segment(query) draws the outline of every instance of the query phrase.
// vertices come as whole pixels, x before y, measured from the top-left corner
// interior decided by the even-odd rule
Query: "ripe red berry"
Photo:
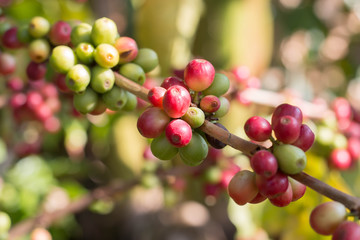
[[[192,130],[189,124],[181,119],[177,119],[172,121],[166,126],[165,133],[167,138],[171,144],[177,147],[183,147],[187,145],[190,141],[192,137]]]
[[[348,149],[335,149],[331,152],[330,157],[330,164],[337,169],[341,170],[345,170],[350,168],[352,164],[352,159],[350,153],[346,150]]]
[[[301,123],[291,116],[283,116],[279,118],[279,119],[273,126],[273,128],[275,135],[277,139],[278,140],[284,143],[289,144],[294,142],[298,139],[300,135],[300,131]]]
[[[291,116],[295,118],[300,124],[302,124],[303,118],[302,111],[298,107],[288,104],[282,104],[278,106],[277,106],[272,115],[272,118],[271,123],[273,127],[279,120],[282,116]]]
[[[162,87],[153,87],[148,93],[148,99],[152,105],[156,107],[163,108],[163,98],[166,91],[166,89]]]
[[[160,108],[152,107],[144,111],[138,119],[137,124],[138,131],[139,131],[141,135],[147,138],[154,138],[160,136],[164,131],[167,125],[170,121],[170,119],[166,113],[162,110]]]
[[[27,93],[27,99],[26,103],[29,108],[31,109],[35,109],[40,106],[43,102],[43,98],[41,94],[39,92],[35,91],[31,91]]]
[[[29,79],[30,80],[35,81],[43,79],[46,73],[47,69],[47,67],[45,63],[42,63],[30,62],[27,67],[26,70],[27,75]]]
[[[184,79],[187,86],[191,89],[195,91],[200,91],[204,90],[210,86],[214,79],[215,74],[215,70],[212,64],[206,60],[202,59],[195,59],[191,61],[190,61],[186,67],[184,73]]]
[[[6,48],[15,49],[22,47],[22,43],[19,40],[17,36],[17,31],[18,31],[17,27],[12,27],[5,32],[2,37],[2,42],[3,44]]]
[[[63,21],[58,21],[52,26],[50,30],[49,35],[50,42],[54,45],[66,45],[70,42],[70,38],[71,32],[72,31],[71,27],[67,22]]]
[[[254,116],[250,118],[245,122],[244,128],[246,135],[252,140],[261,142],[269,139],[271,135],[272,131],[272,129],[270,123],[265,119],[261,117],[257,116]]]
[[[305,194],[306,190],[306,185],[305,185],[290,177],[288,177],[289,183],[291,184],[293,193],[292,201],[295,201],[299,199]]]
[[[354,160],[358,159],[360,156],[360,138],[354,137],[350,137],[348,140],[347,149],[351,156]]]
[[[4,75],[8,75],[12,73],[16,70],[16,60],[14,56],[8,53],[0,53],[0,74]]]
[[[288,186],[287,190],[283,193],[273,198],[269,198],[270,202],[275,206],[280,207],[284,207],[288,205],[292,202],[293,197],[293,193],[292,189],[291,184],[288,184]]]
[[[344,221],[337,227],[333,234],[332,239],[333,240],[351,240],[360,239],[360,225],[355,222],[349,221]]]
[[[189,88],[185,85],[185,84],[183,80],[178,77],[174,76],[170,76],[170,77],[165,78],[162,83],[161,86],[162,87],[166,89],[170,88],[170,87],[175,85],[179,85],[187,89]]]
[[[288,177],[284,174],[278,171],[275,175],[269,178],[264,177],[260,175],[256,175],[256,184],[261,194],[269,198],[272,198],[283,193],[287,190],[289,182]]]
[[[10,101],[10,106],[14,109],[18,108],[22,106],[26,103],[27,99],[27,98],[26,94],[25,94],[21,92],[17,93],[15,93],[15,94],[11,96]]]
[[[350,119],[352,116],[352,111],[351,106],[349,102],[346,98],[341,97],[337,97],[332,103],[332,107],[334,111],[335,115],[337,119]]]
[[[169,88],[165,93],[163,99],[163,108],[166,113],[172,118],[179,118],[183,116],[186,112],[190,105],[191,101],[191,97],[189,91],[183,87],[177,85]]]
[[[255,183],[255,178],[256,174],[253,172],[247,170],[243,170],[241,171],[240,171],[233,177],[229,183],[228,188],[228,193],[231,198],[239,205],[243,205],[249,202],[255,198],[258,193],[258,191],[257,187]]]
[[[315,136],[311,129],[305,124],[302,124],[300,128],[300,133],[298,139],[294,142],[291,144],[300,148],[305,152],[311,147],[314,142],[315,138]]]
[[[250,202],[249,200],[249,203],[254,204],[256,204],[264,201],[268,198],[264,196],[259,192],[258,193]]]
[[[10,90],[15,91],[20,91],[22,90],[24,86],[24,82],[23,81],[20,77],[16,77],[14,76],[15,77],[11,77],[7,80],[6,85]]]
[[[251,157],[250,162],[251,166],[255,172],[256,173],[266,178],[269,178],[275,175],[278,169],[278,165],[277,160],[274,155],[270,152],[266,150],[262,150],[258,151]]]
[[[203,97],[200,102],[200,107],[204,112],[211,113],[215,112],[219,109],[221,104],[219,98],[213,95],[208,95],[204,97]]]
[[[125,63],[130,62],[135,59],[138,53],[138,48],[137,44],[135,40],[129,37],[120,37],[115,40],[114,47],[118,50],[119,54],[119,63],[121,64]]]
[[[65,74],[57,73],[54,76],[53,81],[59,90],[64,93],[68,93],[73,92],[67,87],[66,82],[66,76]]]

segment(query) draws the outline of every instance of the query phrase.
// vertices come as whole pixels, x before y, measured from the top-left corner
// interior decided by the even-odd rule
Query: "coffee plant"
[[[359,196],[360,120],[357,37],[360,33],[359,4],[355,1],[317,1],[310,3],[303,1],[188,1],[91,1],[71,0],[61,1],[9,0],[0,2],[0,220],[0,239],[24,239],[39,240],[62,239],[249,239],[259,240],[276,239],[315,239],[360,240],[360,200]],[[289,32],[287,39],[275,36],[279,50],[270,63],[273,23],[278,31]],[[92,16],[96,10],[118,6],[122,4],[122,14],[111,11],[105,16]],[[301,30],[300,17],[310,13],[308,30]],[[124,29],[132,25],[136,34]],[[134,23],[127,14],[134,14]]]

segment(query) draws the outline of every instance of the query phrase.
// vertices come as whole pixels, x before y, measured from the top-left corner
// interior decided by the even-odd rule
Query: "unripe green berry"
[[[90,83],[91,75],[89,68],[85,65],[81,64],[76,64],[78,65],[73,66],[68,72],[66,76],[66,84],[69,89],[73,91],[78,93],[84,91]]]
[[[208,88],[203,91],[202,90],[202,94],[207,95],[214,95],[218,97],[219,97],[227,92],[230,86],[230,82],[227,76],[223,74],[219,73],[215,73],[215,75],[214,79],[212,83]]]
[[[284,144],[282,145],[276,145],[275,144],[273,153],[277,160],[278,161],[278,165],[281,171],[287,174],[296,174],[301,172],[305,168],[307,161],[307,159],[305,154],[303,150],[295,146],[288,144]]]
[[[195,107],[189,107],[186,113],[181,118],[185,121],[193,128],[197,128],[201,126],[204,123],[205,119],[205,115],[203,111],[199,108]]]
[[[32,18],[29,25],[29,34],[35,38],[39,38],[43,37],[49,32],[50,28],[50,24],[48,20],[42,17],[38,16]]]
[[[220,118],[224,116],[228,113],[230,108],[230,104],[229,100],[225,97],[221,96],[220,98],[219,96],[220,104],[220,108],[214,113],[214,117]]]
[[[50,52],[50,46],[47,40],[43,39],[35,39],[30,43],[28,47],[29,55],[32,61],[39,63],[43,62],[47,59],[48,59]]]
[[[103,43],[114,44],[116,39],[118,35],[117,27],[114,21],[108,18],[104,17],[99,19],[98,19],[94,22],[91,33],[91,39],[95,46],[97,46]]]
[[[85,42],[78,44],[75,50],[76,55],[80,62],[85,63],[83,64],[89,65],[93,63],[94,59],[94,52],[95,50],[93,46],[89,43],[83,43]]]
[[[143,85],[146,79],[144,70],[138,65],[134,63],[127,63],[123,65],[122,64],[119,70],[119,73],[125,77],[141,85]]]
[[[177,148],[170,143],[167,139],[164,133],[158,137],[153,139],[153,140],[151,143],[151,151],[155,157],[159,158],[161,160],[170,160],[175,157],[178,152],[178,148]]]
[[[96,92],[94,92],[91,88],[87,88],[84,92],[76,94],[74,94],[73,103],[74,106],[76,110],[83,114],[85,114],[89,113],[94,110],[97,104],[98,100],[98,96]]]
[[[104,43],[102,43],[96,47],[94,54],[94,58],[97,64],[105,68],[111,68],[117,65],[119,61],[119,54],[115,47],[112,46],[112,45]]]
[[[71,43],[75,46],[76,46],[81,43],[92,43],[91,38],[92,26],[86,23],[81,23],[77,25],[72,29],[70,37],[71,39]]]
[[[122,109],[122,110],[127,111],[133,111],[137,106],[137,97],[133,94],[127,91],[126,92],[126,96],[127,100],[126,103]]]
[[[193,132],[191,141],[185,146],[180,148],[179,149],[179,153],[182,160],[185,164],[192,166],[196,166],[198,165],[204,160],[208,153],[208,146],[206,142],[202,136],[196,132]]]
[[[67,46],[61,45],[54,48],[50,57],[50,63],[54,70],[60,73],[66,73],[77,63],[77,59],[75,54],[71,48]]]
[[[125,106],[127,102],[127,98],[126,91],[116,86],[114,86],[111,90],[107,92],[102,95],[102,98],[106,105],[110,110],[116,111],[120,110]]]
[[[111,90],[112,89],[115,82],[115,77],[114,73],[111,69],[105,68],[98,66],[96,66],[92,68],[91,73],[91,79],[90,84],[94,91],[98,92],[99,93],[104,93]]]
[[[5,233],[7,233],[11,226],[11,220],[8,214],[4,212],[1,211],[0,214],[0,233],[1,235]]]
[[[145,73],[149,72],[154,69],[158,66],[159,62],[157,54],[154,50],[147,48],[142,48],[138,50],[138,52],[137,56],[133,61],[133,63],[135,63],[142,67]]]

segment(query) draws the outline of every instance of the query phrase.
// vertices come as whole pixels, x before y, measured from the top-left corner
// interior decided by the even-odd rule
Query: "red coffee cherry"
[[[156,107],[163,108],[163,98],[166,91],[166,89],[162,87],[153,87],[148,93],[148,99],[152,105]]]
[[[212,64],[206,60],[202,59],[195,59],[191,61],[190,61],[186,67],[184,73],[184,79],[187,86],[191,89],[195,91],[202,91],[208,88],[212,83],[214,79],[215,74],[215,70]]]
[[[278,106],[277,106],[273,113],[271,123],[273,127],[279,120],[282,116],[291,116],[295,118],[300,124],[302,124],[303,118],[302,111],[298,107],[288,104],[282,104]]]
[[[179,118],[183,116],[186,112],[189,107],[191,102],[191,98],[190,94],[188,90],[181,86],[176,85],[169,88],[165,93],[163,99],[163,108],[166,113],[172,118]]]
[[[300,135],[300,131],[301,123],[294,118],[294,117],[287,115],[288,116],[284,116],[280,117],[278,121],[273,125],[273,129],[276,137],[277,139],[278,140],[284,143],[289,144],[294,142],[298,139]]]
[[[270,124],[267,120],[263,118],[258,116],[255,116],[250,118],[245,122],[244,129],[247,136],[251,139],[255,141],[259,141],[260,142],[268,140],[270,138],[272,131],[272,129]]]
[[[277,160],[274,155],[270,152],[266,150],[262,150],[258,151],[251,157],[250,162],[252,168],[253,168],[254,172],[266,178],[269,178],[275,175],[278,169],[278,165]]]
[[[177,119],[172,121],[166,126],[165,133],[167,138],[171,144],[177,147],[183,147],[187,145],[190,141],[192,137],[192,130],[189,124],[181,119]]]
[[[305,124],[302,124],[300,128],[300,133],[298,139],[294,142],[291,144],[300,148],[305,152],[313,145],[315,138],[315,136],[311,129]]]
[[[261,194],[269,198],[273,198],[285,192],[286,192],[289,183],[287,175],[284,174],[278,171],[275,175],[269,178],[264,177],[260,175],[256,175],[256,184]]]
[[[159,108],[153,107],[151,107],[144,111],[138,119],[137,124],[138,131],[139,131],[141,135],[147,138],[154,138],[160,136],[162,132],[164,132],[166,125],[170,122],[170,118],[168,116],[164,111]]]
[[[185,84],[183,80],[178,77],[174,76],[170,76],[170,77],[165,78],[162,83],[161,86],[162,87],[166,89],[170,88],[171,86],[178,85],[183,87],[187,89],[189,88],[185,85]]]

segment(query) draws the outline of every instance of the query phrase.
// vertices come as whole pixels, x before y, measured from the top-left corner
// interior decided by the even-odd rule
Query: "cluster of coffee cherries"
[[[346,170],[354,166],[360,157],[360,113],[353,108],[347,99],[341,97],[337,97],[332,101],[331,108],[334,113],[334,118],[330,117],[318,124],[317,133],[317,138],[315,144],[315,152],[328,160],[329,166],[338,170]]]
[[[360,226],[357,222],[349,220],[348,218],[351,214],[348,213],[345,207],[342,203],[332,201],[323,203],[314,208],[310,216],[310,224],[314,231],[322,235],[332,235],[332,240],[351,240],[360,239]]]
[[[244,126],[245,132],[250,139],[257,142],[263,142],[270,139],[273,143],[272,147],[266,150],[258,150],[250,159],[250,165],[254,171],[243,170],[236,174],[230,182],[228,188],[229,195],[234,201],[240,205],[248,203],[256,203],[261,202],[267,199],[275,206],[283,207],[300,198],[305,193],[306,187],[289,176],[302,172],[305,167],[307,162],[305,153],[312,145],[314,141],[314,135],[311,129],[307,125],[302,123],[303,119],[302,111],[298,107],[288,104],[280,104],[274,111],[272,115],[271,124],[264,118],[257,116],[252,117],[247,120]],[[272,133],[274,133],[276,140],[273,138]]]
[[[225,115],[229,109],[229,101],[223,95],[228,91],[230,83],[228,78],[223,73],[216,73],[211,63],[203,59],[194,59],[189,62],[184,71],[184,79],[173,76],[164,79],[161,86],[150,88],[148,95],[148,99],[152,106],[144,111],[138,120],[137,125],[139,131],[142,136],[153,139],[151,143],[151,152],[158,158],[162,160],[169,160],[175,157],[179,153],[180,158],[187,164],[192,166],[199,165],[208,154],[208,147],[207,142],[214,147],[220,149],[226,146],[225,144],[203,133],[197,129],[204,123],[205,119],[214,120]],[[216,122],[217,125],[225,129],[221,124]]]
[[[114,71],[118,71],[123,76],[141,85],[145,83],[145,73],[152,71],[158,64],[158,58],[156,53],[152,49],[144,48],[138,49],[137,44],[132,38],[119,36],[116,24],[110,19],[104,17],[96,20],[92,26],[86,23],[80,23],[73,27],[69,35],[71,44],[73,48],[67,45],[58,45],[53,50],[49,60],[50,64],[56,72],[65,75],[65,85],[70,91],[74,93],[73,104],[76,110],[83,114],[89,113],[95,115],[103,113],[108,109],[114,111],[125,110],[129,111],[135,109],[137,102],[136,96],[115,85],[115,75]]]

